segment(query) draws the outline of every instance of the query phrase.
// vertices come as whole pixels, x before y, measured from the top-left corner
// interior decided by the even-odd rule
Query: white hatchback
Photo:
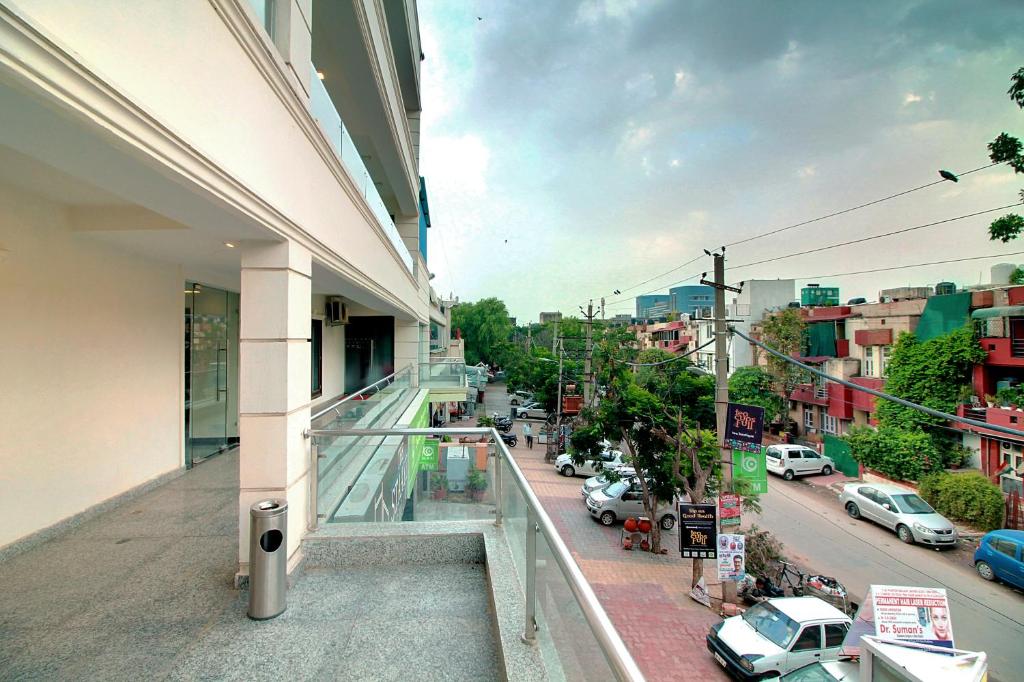
[[[781,476],[788,481],[799,475],[815,474],[830,475],[835,469],[835,462],[830,458],[820,454],[813,450],[799,445],[771,445],[766,450],[766,470]]]
[[[755,680],[778,676],[812,663],[836,660],[852,620],[839,609],[816,597],[805,596],[771,599],[753,606],[740,616],[731,617],[713,626],[706,639],[707,647],[717,662],[740,680]]]
[[[606,450],[599,455],[597,459],[586,460],[579,464],[575,464],[569,454],[558,455],[554,463],[554,468],[564,476],[571,477],[578,475],[593,476],[599,474],[601,470],[617,468],[625,464],[622,452],[615,450]]]

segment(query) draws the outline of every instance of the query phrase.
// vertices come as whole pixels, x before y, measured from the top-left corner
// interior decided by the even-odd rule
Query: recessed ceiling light
[[[229,242],[224,242],[224,245],[229,248],[236,248],[236,244]]]
[[[325,80],[325,76],[323,72],[321,71],[317,71],[316,73],[318,78],[321,80]]]

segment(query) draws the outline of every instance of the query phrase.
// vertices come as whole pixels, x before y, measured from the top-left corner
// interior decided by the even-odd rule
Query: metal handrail
[[[400,375],[411,372],[413,365],[406,365],[405,367],[363,388],[356,392],[343,397],[309,418],[311,422],[333,410],[346,402],[353,400],[382,383],[387,382],[393,383]]]
[[[495,428],[470,427],[441,429],[429,428],[356,429],[308,430],[307,435],[312,437],[341,435],[370,436],[486,435],[491,437],[508,465],[527,504],[528,517],[537,521],[532,531],[540,531],[544,536],[560,569],[588,624],[617,679],[642,682],[644,677],[590,586],[520,468]],[[534,625],[532,619],[537,595],[527,592],[527,621],[523,639],[532,642]],[[501,525],[501,478],[496,481],[497,525]],[[536,565],[532,566],[527,562],[527,587],[534,585]],[[529,527],[527,544],[529,548]]]

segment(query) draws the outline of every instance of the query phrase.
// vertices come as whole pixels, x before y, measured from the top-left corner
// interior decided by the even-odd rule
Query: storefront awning
[[[983,308],[974,310],[971,314],[971,319],[986,319],[998,317],[1024,317],[1024,306],[1004,306],[1000,307],[995,307]]]

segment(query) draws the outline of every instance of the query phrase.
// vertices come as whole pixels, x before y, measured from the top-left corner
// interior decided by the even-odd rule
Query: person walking
[[[523,428],[523,435],[526,441],[528,448],[532,450],[533,444],[533,435],[532,428],[529,423],[524,423]]]

